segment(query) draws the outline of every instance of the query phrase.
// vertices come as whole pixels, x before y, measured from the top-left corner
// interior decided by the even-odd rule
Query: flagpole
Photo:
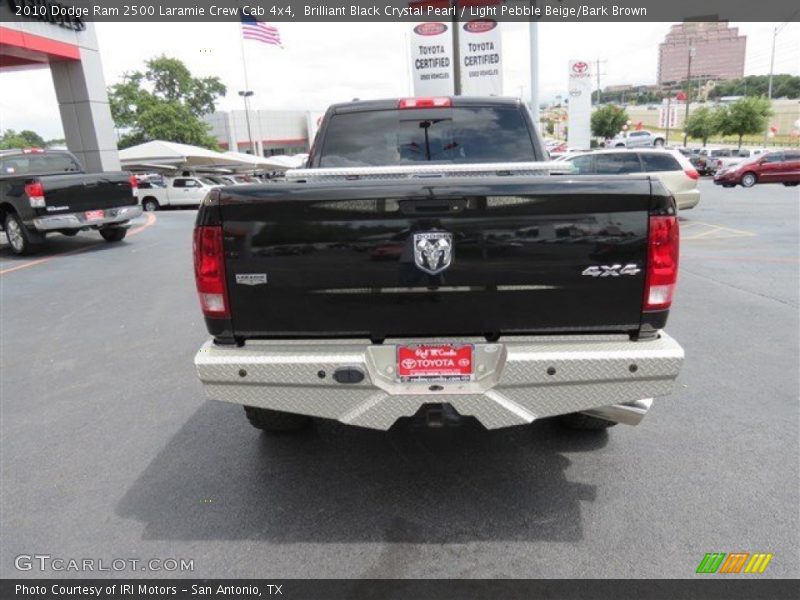
[[[245,89],[238,94],[243,97],[248,137],[252,155],[255,156],[257,154],[255,145],[252,134],[249,110],[249,103],[248,98],[253,95],[253,91],[249,87],[249,82],[246,62],[246,56],[243,31],[242,31],[240,23],[239,28],[240,43],[242,58],[242,63]]]

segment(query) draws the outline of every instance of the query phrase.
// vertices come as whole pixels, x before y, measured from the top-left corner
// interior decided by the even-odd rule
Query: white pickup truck
[[[746,149],[744,148],[737,151],[732,152],[730,156],[722,156],[716,159],[716,161],[713,165],[713,172],[718,172],[740,163],[748,159],[762,154],[768,150],[764,148]]]
[[[177,177],[165,180],[166,186],[155,181],[143,181],[139,183],[137,194],[138,200],[144,211],[155,211],[168,206],[199,206],[202,201],[210,190],[222,186],[210,179],[198,176],[189,176],[185,177]]]

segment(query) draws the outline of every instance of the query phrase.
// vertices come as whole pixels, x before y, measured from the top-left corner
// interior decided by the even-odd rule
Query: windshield
[[[337,114],[332,117],[326,131],[321,154],[320,167],[373,166],[408,164],[423,162],[453,163],[470,162],[514,162],[535,160],[534,148],[523,114],[517,106],[504,107],[478,107],[373,111]]]

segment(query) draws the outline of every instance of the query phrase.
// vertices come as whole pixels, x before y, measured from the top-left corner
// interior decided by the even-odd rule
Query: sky
[[[411,95],[407,34],[410,23],[279,23],[284,50],[249,40],[244,43],[250,88],[255,92],[250,108],[322,110],[330,103],[349,100]],[[124,72],[143,68],[144,60],[162,54],[183,60],[196,76],[219,76],[230,91],[217,107],[222,110],[243,108],[236,92],[245,88],[238,23],[163,24],[97,23],[96,28],[107,85],[118,82]],[[539,32],[540,99],[544,101],[566,93],[568,60],[601,60],[601,85],[656,83],[658,45],[670,27],[670,23],[540,23]],[[0,72],[0,129],[32,129],[48,139],[63,137],[59,113],[49,69]],[[503,23],[504,95],[529,97],[529,57],[527,24]],[[731,23],[748,36],[745,74],[768,74],[773,30],[777,23]],[[789,23],[777,37],[775,72],[800,75],[800,22]]]

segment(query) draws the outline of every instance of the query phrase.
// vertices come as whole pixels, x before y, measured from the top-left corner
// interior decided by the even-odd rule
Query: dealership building
[[[319,111],[281,110],[263,110],[253,109],[246,112],[245,110],[219,111],[203,118],[210,125],[210,131],[223,149],[251,153],[251,138],[257,155],[268,156],[283,154],[290,155],[308,152],[310,143],[316,131],[318,119],[324,114]]]
[[[51,72],[67,147],[77,156],[88,170],[94,172],[119,170],[120,166],[114,130],[98,46],[93,24],[74,17],[55,18],[48,13],[46,17],[16,16],[17,7],[30,7],[30,3],[18,0],[0,2],[0,71],[46,68]],[[42,0],[36,5],[50,9],[54,3],[48,0]]]

